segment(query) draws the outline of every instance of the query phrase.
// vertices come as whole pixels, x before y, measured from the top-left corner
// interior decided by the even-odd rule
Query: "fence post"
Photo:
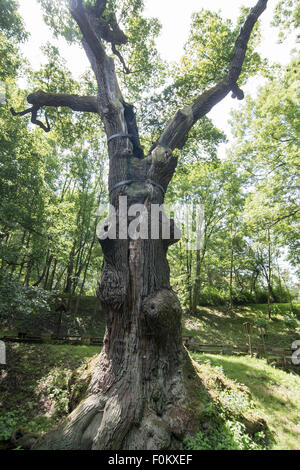
[[[267,355],[265,343],[264,336],[265,338],[266,331],[264,327],[258,327],[259,331],[262,342],[263,348],[263,352],[265,358]]]
[[[0,365],[6,365],[6,346],[4,342],[2,341],[0,341]]]
[[[252,324],[248,322],[243,323],[244,326],[247,334],[248,335],[248,339],[249,353],[252,358],[252,349],[251,338],[252,328]]]

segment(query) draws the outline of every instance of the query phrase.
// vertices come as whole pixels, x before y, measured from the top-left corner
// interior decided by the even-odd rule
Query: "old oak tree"
[[[174,236],[169,239],[134,239],[118,237],[118,225],[116,239],[99,235],[104,257],[104,262],[98,294],[107,315],[107,326],[103,347],[89,387],[87,396],[60,426],[57,430],[46,435],[34,447],[38,449],[161,449],[176,448],[185,435],[195,429],[195,422],[189,404],[188,377],[185,370],[188,357],[182,345],[180,304],[170,285],[167,257],[168,247],[176,241]],[[76,112],[98,113],[107,137],[109,160],[109,185],[110,203],[119,214],[119,196],[127,196],[127,205],[142,203],[149,214],[152,204],[162,204],[169,184],[177,167],[177,157],[172,153],[176,149],[182,149],[186,142],[191,128],[231,91],[233,98],[243,99],[243,93],[238,84],[251,34],[258,19],[267,6],[267,0],[260,0],[250,11],[237,37],[223,77],[213,86],[198,96],[194,94],[194,100],[175,113],[146,155],[141,145],[134,107],[125,100],[118,82],[115,60],[121,65],[124,76],[131,75],[119,48],[127,44],[128,38],[118,23],[115,2],[106,0],[86,1],[68,0],[69,13],[79,28],[82,44],[96,78],[98,91],[96,96],[81,96],[49,93],[39,90],[29,95],[27,99],[32,106],[25,111],[17,112],[12,109],[14,115],[31,114],[32,122],[48,132],[50,128],[48,121],[44,125],[37,117],[38,111],[45,107],[67,107]],[[104,233],[111,229],[109,219],[103,226]],[[130,217],[126,217],[126,225],[130,224]]]

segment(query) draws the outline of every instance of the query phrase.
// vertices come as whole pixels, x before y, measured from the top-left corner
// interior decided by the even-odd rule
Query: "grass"
[[[189,370],[187,383],[188,389],[190,410],[197,424],[196,429],[192,435],[187,436],[184,443],[186,448],[192,450],[260,450],[269,448],[272,440],[266,421],[257,411],[250,392],[247,387],[227,377],[221,367],[214,366],[207,360],[200,364],[193,360],[186,366]]]
[[[300,337],[300,306],[299,304],[294,307],[298,320],[298,330],[291,326],[287,320],[287,316],[290,308],[289,304],[277,304],[273,306],[274,312],[270,321],[267,317],[267,305],[253,305],[236,308],[231,315],[227,314],[224,308],[198,307],[197,317],[184,317],[183,322],[183,334],[196,337],[201,343],[214,344],[226,344],[234,346],[245,346],[248,342],[248,340],[243,323],[250,322],[254,327],[252,331],[252,340],[253,346],[261,346],[261,341],[258,328],[254,326],[258,319],[266,322],[266,335],[265,340],[266,346],[282,348],[290,348],[293,341]]]
[[[265,360],[253,358],[246,356],[241,357],[231,356],[222,356],[196,353],[191,356],[200,366],[200,373],[207,375],[207,368],[212,369],[216,375],[221,371],[228,380],[232,380],[237,384],[244,386],[250,391],[253,404],[256,413],[264,418],[272,435],[272,442],[269,448],[291,450],[300,449],[300,376],[284,372],[267,364]]]

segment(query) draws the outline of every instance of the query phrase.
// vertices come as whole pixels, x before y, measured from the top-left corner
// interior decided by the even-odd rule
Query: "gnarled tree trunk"
[[[182,345],[181,324],[181,309],[178,299],[170,287],[168,262],[166,258],[168,246],[175,241],[172,237],[168,240],[158,239],[117,239],[105,238],[105,233],[113,228],[114,220],[109,220],[103,224],[103,233],[99,232],[104,255],[104,266],[99,285],[99,297],[107,313],[107,327],[102,351],[89,388],[88,396],[70,416],[62,427],[38,443],[38,449],[164,449],[175,448],[188,430],[191,424],[188,395],[184,382],[183,368],[186,355]],[[150,159],[139,160],[131,156],[124,157],[124,139],[118,138],[114,143],[112,160],[117,162],[110,174],[110,187],[121,179],[141,181],[134,184],[121,186],[111,192],[111,200],[119,216],[122,209],[119,205],[119,196],[127,196],[128,207],[135,203],[144,204],[147,227],[151,230],[151,204],[162,204],[164,194],[161,188],[146,181],[150,179],[166,189],[178,162],[165,147],[157,147]],[[171,233],[174,224],[170,221]],[[126,226],[132,221],[128,218]]]

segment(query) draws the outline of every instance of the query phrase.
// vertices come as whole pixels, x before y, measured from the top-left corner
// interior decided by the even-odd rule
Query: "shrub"
[[[56,291],[50,292],[38,287],[29,287],[25,286],[16,278],[2,271],[0,274],[0,317],[2,325],[8,327],[18,324],[18,322],[26,322],[27,327],[30,327],[30,319],[35,315],[43,315],[48,314],[51,310],[50,304],[57,295]]]
[[[185,447],[189,450],[259,450],[263,448],[259,442],[263,436],[259,433],[252,438],[245,432],[245,427],[241,422],[228,420],[210,430],[210,432],[200,431],[193,437],[185,440]]]
[[[296,315],[292,314],[294,313],[290,313],[286,315],[284,319],[284,323],[287,328],[291,330],[295,330],[298,326],[298,323]]]
[[[212,286],[205,286],[201,292],[199,304],[205,306],[226,305],[227,301],[227,297],[226,293]]]

